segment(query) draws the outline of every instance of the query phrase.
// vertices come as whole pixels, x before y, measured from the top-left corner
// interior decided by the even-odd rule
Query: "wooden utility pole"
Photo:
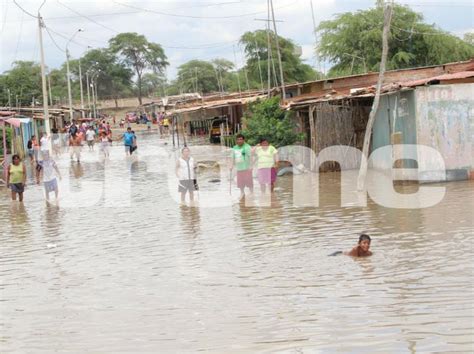
[[[358,190],[361,191],[365,189],[365,185],[368,165],[368,159],[372,130],[379,104],[381,88],[383,83],[388,51],[388,38],[390,27],[392,12],[392,4],[387,2],[384,12],[384,22],[382,42],[383,43],[382,54],[378,79],[375,96],[371,111],[369,117],[364,138],[363,149],[363,156],[361,163],[358,179]]]
[[[282,95],[283,101],[286,97],[285,86],[283,72],[281,54],[279,44],[278,36],[275,19],[273,3],[273,0],[270,0],[271,11],[272,15],[272,20],[275,34],[275,38],[277,53],[279,63],[280,79],[281,83]]]

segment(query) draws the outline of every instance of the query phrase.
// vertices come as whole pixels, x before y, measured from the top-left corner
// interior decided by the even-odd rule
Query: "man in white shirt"
[[[47,133],[43,133],[41,138],[40,141],[40,150],[42,153],[45,152],[49,152],[49,137],[45,134]]]
[[[38,163],[36,170],[36,177],[38,185],[40,182],[41,173],[43,176],[43,180],[45,191],[45,195],[47,200],[49,200],[49,193],[54,191],[56,200],[57,200],[58,196],[58,185],[56,177],[57,175],[61,180],[61,175],[59,170],[54,160],[49,157],[49,152],[43,152],[43,160]]]
[[[89,127],[89,128],[86,132],[86,137],[87,145],[89,146],[89,150],[91,151],[95,151],[94,150],[95,134],[96,135],[94,130],[93,127]]]

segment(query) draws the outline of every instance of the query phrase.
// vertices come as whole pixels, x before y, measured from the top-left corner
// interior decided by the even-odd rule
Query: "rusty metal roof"
[[[474,77],[474,71],[465,71],[449,74],[445,74],[429,78],[422,79],[418,80],[406,81],[400,83],[400,86],[405,87],[413,87],[427,84],[438,83],[441,81],[450,81],[460,79],[464,79]]]
[[[297,96],[290,100],[286,99],[286,105],[283,105],[284,108],[289,109],[296,107],[303,107],[315,103],[326,101],[340,100],[346,98],[358,98],[371,97],[375,96],[375,85],[365,87],[352,90],[344,88],[337,91],[333,90],[330,92],[316,92]],[[463,71],[461,72],[444,74],[423,79],[397,82],[388,83],[382,87],[381,92],[382,93],[394,92],[402,90],[411,89],[418,86],[433,84],[446,83],[453,81],[472,78],[474,77],[474,71]]]

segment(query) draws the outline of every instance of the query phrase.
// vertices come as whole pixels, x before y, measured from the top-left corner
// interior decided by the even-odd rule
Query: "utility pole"
[[[89,112],[91,108],[90,97],[90,87],[88,71],[86,71],[86,80],[87,94],[88,108]],[[90,112],[89,113],[90,115]]]
[[[50,72],[47,77],[48,81],[48,87],[50,103],[50,106],[53,106],[52,92],[51,87]]]
[[[239,94],[240,98],[242,97],[242,93],[241,89],[240,78],[237,66],[237,59],[235,49],[235,45],[233,45],[234,60],[236,68],[237,82],[238,82]]]
[[[268,81],[268,91],[267,93],[269,98],[271,95],[271,51],[270,30],[270,0],[267,0],[267,61]]]
[[[95,92],[94,87],[93,78],[91,78],[91,85],[90,83],[91,87],[92,94],[93,110],[93,117],[95,118],[96,116],[95,111],[96,113],[95,100]]]
[[[261,67],[260,62],[260,53],[258,48],[258,44],[255,38],[255,46],[257,55],[258,65],[259,74],[260,78],[261,86],[261,90],[264,91],[263,79]]]
[[[271,82],[272,66],[273,70],[275,86],[279,84],[276,77],[276,73],[275,66],[273,60],[271,41],[270,28],[270,22],[272,22],[271,17],[271,10],[270,0],[267,0],[267,19],[254,19],[260,21],[266,21],[267,45],[267,94],[269,98],[271,95]],[[278,22],[282,22],[284,21],[272,19],[274,23]]]
[[[9,88],[7,88],[8,96],[8,107],[10,110],[11,106],[11,92]]]
[[[285,84],[284,82],[283,69],[282,65],[281,54],[279,44],[277,29],[275,19],[273,3],[273,0],[270,0],[272,19],[275,35],[275,39],[276,45],[279,64],[280,76],[282,92],[283,100],[287,99],[286,98]]]
[[[311,10],[313,26],[313,32],[315,39],[315,52],[316,66],[318,71],[321,72],[321,65],[319,55],[319,42],[318,37],[316,31],[316,23],[315,18],[313,5],[313,1],[311,0],[310,0]],[[320,74],[316,75],[319,76],[319,75]]]
[[[42,18],[39,12],[38,13],[39,39],[41,68],[42,84],[43,106],[43,112],[45,128],[45,132],[48,136],[51,133],[49,117],[48,102],[48,94],[46,80],[45,66],[44,53],[42,33],[42,28],[44,25]]]
[[[71,122],[73,119],[72,96],[71,85],[70,73],[69,62],[69,56],[70,58],[68,46],[69,44],[73,39],[76,35],[78,33],[84,30],[78,29],[71,37],[67,43],[66,46],[66,56],[67,76],[68,95],[69,103],[69,111]]]
[[[383,83],[386,64],[388,51],[388,39],[390,28],[392,13],[392,3],[388,2],[385,6],[384,13],[384,23],[382,41],[383,46],[379,73],[376,91],[371,111],[370,112],[365,134],[364,136],[363,151],[362,150],[363,155],[359,172],[358,181],[358,191],[364,191],[368,165],[368,156],[373,126],[378,108],[379,104],[381,88]]]
[[[81,108],[81,114],[83,119],[85,117],[84,106],[84,101],[83,88],[82,75],[81,62],[79,57],[79,70],[80,88]]]
[[[70,75],[69,58],[69,52],[66,46],[66,57],[67,77],[67,82],[68,94],[69,108],[70,120],[72,123],[73,119],[73,115],[72,100],[72,96]]]
[[[95,81],[95,106],[96,118],[99,115],[99,111],[97,107],[98,97],[98,75],[100,74],[97,74],[97,77]]]

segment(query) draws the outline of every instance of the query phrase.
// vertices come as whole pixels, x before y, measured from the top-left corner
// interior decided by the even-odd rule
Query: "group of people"
[[[50,155],[50,144],[53,151],[56,152],[55,146],[60,137],[57,133],[53,133],[52,137],[43,132],[39,141],[34,134],[27,144],[27,153],[38,184],[42,179],[44,186],[46,199],[49,200],[49,194],[54,191],[56,199],[58,198],[58,187],[57,178],[61,179],[61,175],[56,163]],[[91,152],[94,151],[94,143],[99,142],[100,151],[106,158],[109,157],[109,146],[113,142],[110,124],[104,121],[96,125],[77,125],[74,120],[72,124],[67,126],[66,132],[69,142],[66,146],[69,150],[71,161],[75,158],[80,164],[82,146],[86,142]],[[14,201],[18,199],[22,203],[27,179],[27,170],[26,166],[18,154],[12,155],[12,160],[7,169],[7,185],[11,190],[11,197]],[[137,138],[134,131],[130,128],[114,141],[123,140],[126,155],[132,155],[137,148]],[[62,152],[59,148],[58,156]]]
[[[241,197],[245,197],[245,188],[249,189],[252,194],[254,190],[253,177],[253,172],[254,166],[257,170],[257,176],[261,191],[264,193],[268,190],[274,191],[277,173],[278,154],[276,148],[270,144],[266,138],[262,138],[257,146],[252,147],[245,141],[245,137],[241,134],[237,134],[236,139],[236,144],[232,150],[232,156],[230,170],[232,181],[232,175],[234,168],[237,172],[237,187],[240,189]],[[178,190],[181,195],[181,202],[185,202],[186,193],[189,193],[190,202],[194,202],[194,192],[198,190],[198,186],[196,178],[196,166],[194,160],[191,156],[189,147],[185,146],[181,151],[181,156],[177,159],[175,170],[179,183]]]
[[[267,138],[261,138],[259,144],[253,148],[245,141],[245,137],[241,134],[237,134],[236,139],[236,144],[233,148],[231,170],[231,174],[234,168],[237,170],[237,187],[240,189],[242,198],[245,194],[245,188],[248,188],[252,194],[254,189],[253,180],[253,170],[256,166],[258,180],[262,193],[266,192],[268,187],[272,193],[274,191],[277,174],[278,153],[277,149],[268,142]]]

